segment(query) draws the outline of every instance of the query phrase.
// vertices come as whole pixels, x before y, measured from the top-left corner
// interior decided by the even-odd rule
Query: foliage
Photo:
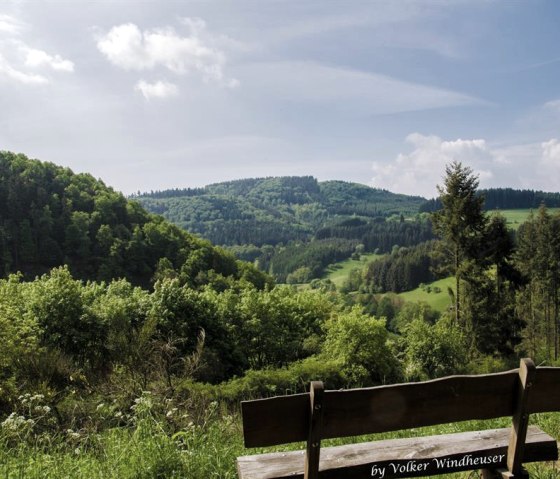
[[[134,195],[136,199],[149,210],[163,215],[168,219],[188,230],[199,234],[217,244],[237,245],[248,244],[259,246],[267,244],[274,245],[291,241],[310,239],[319,227],[339,217],[350,217],[357,215],[368,218],[388,216],[394,213],[415,214],[422,198],[395,194],[358,184],[339,181],[330,181],[319,183],[315,178],[307,177],[289,177],[246,179],[210,185],[199,189],[171,190]]]
[[[61,267],[31,282],[22,282],[22,275],[0,281],[0,333],[4,346],[0,354],[0,410],[9,410],[19,388],[33,392],[42,389],[47,393],[56,392],[59,402],[74,388],[89,390],[99,384],[106,384],[116,377],[125,377],[133,391],[145,389],[152,382],[160,382],[171,394],[184,377],[216,383],[242,374],[251,367],[259,369],[284,366],[318,353],[323,335],[322,326],[337,307],[330,297],[318,290],[298,292],[287,286],[261,292],[249,282],[239,281],[230,288],[216,289],[211,284],[199,290],[172,278],[159,280],[152,292],[140,289],[123,279],[105,283],[83,282],[74,278],[67,267]]]
[[[409,324],[419,319],[422,323],[433,324],[440,318],[441,313],[433,309],[425,302],[406,302],[400,309],[389,324],[389,329],[397,333],[405,333]]]
[[[560,352],[560,307],[560,213],[551,216],[545,207],[541,207],[536,215],[531,214],[528,220],[518,230],[518,248],[516,254],[516,265],[525,278],[525,283],[517,297],[517,311],[527,326],[524,331],[523,336],[522,349],[533,356],[537,361],[546,361],[550,363],[558,359]]]
[[[445,187],[439,188],[442,209],[433,214],[432,219],[435,231],[440,235],[443,256],[447,257],[448,267],[455,277],[455,320],[470,340],[469,350],[471,355],[475,355],[475,351],[486,354],[512,355],[518,343],[522,322],[515,312],[515,292],[521,283],[521,277],[513,263],[514,245],[503,216],[495,215],[489,218],[482,211],[483,197],[475,193],[479,181],[470,168],[455,162],[446,167]]]
[[[357,223],[346,221],[322,228],[317,231],[315,236],[318,240],[330,238],[340,238],[359,241],[363,246],[363,251],[371,252],[386,253],[391,251],[394,245],[405,246],[412,246],[428,240],[433,239],[430,221],[387,221],[383,218],[377,218],[373,220]]]
[[[110,280],[117,277],[125,277],[134,284],[146,287],[151,285],[161,259],[165,258],[169,268],[179,271],[188,263],[197,263],[196,267],[185,270],[182,278],[183,282],[191,281],[198,272],[212,270],[219,274],[240,278],[240,268],[234,257],[189,234],[161,218],[148,213],[137,203],[130,201],[88,174],[75,174],[69,169],[29,159],[23,155],[0,151],[0,271],[3,276],[20,271],[28,279],[47,273],[52,268],[66,264],[75,277],[85,280]]]
[[[457,323],[462,326],[461,317],[462,309],[460,284],[463,277],[465,264],[469,261],[476,261],[483,233],[486,226],[486,217],[482,211],[483,197],[477,195],[478,179],[471,169],[456,161],[446,166],[446,174],[443,187],[437,186],[443,208],[432,215],[432,220],[434,231],[442,240],[443,252],[449,259],[450,271],[456,279],[455,298],[455,315]]]
[[[461,372],[466,364],[466,338],[448,317],[444,317],[432,325],[421,318],[415,319],[404,327],[404,333],[403,337],[405,361],[405,374],[408,380],[431,379]]]
[[[435,272],[441,269],[439,258],[433,254],[437,243],[433,240],[408,248],[398,248],[389,256],[370,263],[365,271],[364,278],[365,287],[370,290],[380,292],[394,291],[398,293],[414,289],[422,283],[428,283],[439,279]]]
[[[307,279],[319,278],[328,264],[348,258],[355,253],[379,251],[388,253],[395,244],[407,246],[433,238],[428,222],[385,221],[385,217],[415,214],[422,198],[394,194],[362,185],[337,181],[319,183],[313,177],[281,177],[276,178],[248,179],[210,185],[202,189],[172,190],[134,196],[141,204],[151,211],[159,213],[183,228],[199,234],[217,244],[227,245],[241,259],[254,262],[263,271],[271,272],[280,282],[286,282],[289,276],[302,267],[310,268],[311,272]],[[299,281],[300,272],[290,282]]]
[[[312,280],[312,288],[303,291],[291,286],[275,286],[268,274],[146,212],[91,177],[8,153],[0,156],[0,256],[5,277],[0,286],[0,475],[39,477],[47,469],[56,477],[86,471],[89,477],[235,477],[231,465],[241,449],[238,427],[227,413],[242,399],[305,391],[310,381],[320,379],[330,388],[379,384],[407,379],[426,379],[459,372],[488,372],[512,366],[515,353],[530,354],[536,361],[559,362],[560,214],[552,215],[543,207],[520,226],[517,241],[507,230],[505,218],[497,215],[481,219],[475,177],[459,164],[450,165],[442,198],[445,208],[433,218],[449,255],[438,254],[435,241],[415,244],[432,236],[428,219],[409,221],[402,214],[409,199],[342,182],[319,183],[312,178],[245,180],[180,193],[185,197],[207,201],[209,192],[226,205],[251,199],[254,210],[265,211],[281,225],[292,217],[301,225],[302,240],[271,246],[239,245],[236,252],[291,283]],[[460,323],[422,303],[406,303],[394,293],[380,295],[377,291],[399,291],[430,280],[449,265],[459,274]],[[362,270],[351,272],[341,295],[328,280],[315,279],[327,266],[341,258],[360,258],[373,248],[391,253]],[[446,288],[446,282],[421,286],[425,294]],[[381,214],[376,198],[395,203]],[[43,463],[40,470],[28,457]],[[232,208],[231,216],[244,214]],[[214,214],[201,208],[202,216]]]
[[[349,258],[354,251],[357,244],[355,240],[347,240],[335,238],[318,240],[307,243],[290,244],[284,247],[278,247],[275,253],[271,258],[268,268],[269,272],[280,282],[287,282],[290,275],[292,279],[295,272],[302,268],[306,268],[306,279],[309,280],[322,276],[325,268],[330,264]],[[261,263],[266,269],[266,264]]]
[[[327,332],[323,352],[327,358],[333,358],[339,362],[341,370],[351,383],[357,385],[368,385],[392,382],[400,377],[400,368],[388,345],[388,336],[384,320],[374,318],[363,314],[359,308],[355,307],[349,312],[332,319],[326,324]]]

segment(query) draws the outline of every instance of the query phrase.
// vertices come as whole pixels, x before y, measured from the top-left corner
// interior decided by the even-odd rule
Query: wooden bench
[[[272,479],[289,478],[322,479],[359,478],[384,479],[433,475],[459,471],[481,469],[485,478],[498,477],[514,479],[528,476],[522,463],[558,460],[557,441],[535,426],[528,426],[529,413],[560,411],[560,368],[536,367],[530,359],[523,359],[519,369],[497,374],[448,377],[431,381],[357,389],[325,391],[321,382],[312,382],[309,393],[241,402],[245,447],[263,447],[307,440],[307,450],[242,456],[236,460],[239,479]],[[461,421],[490,419],[511,416],[514,424],[509,428],[401,439],[395,439],[321,448],[321,439],[386,432]]]

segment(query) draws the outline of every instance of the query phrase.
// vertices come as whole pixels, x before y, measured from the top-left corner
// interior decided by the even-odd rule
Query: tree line
[[[357,287],[373,292],[394,292],[398,293],[414,289],[423,283],[431,283],[442,276],[437,274],[438,268],[437,260],[434,256],[434,252],[437,242],[433,240],[408,248],[404,247],[395,249],[389,256],[370,262],[363,273],[361,284]]]
[[[365,251],[369,252],[373,252],[377,249],[380,253],[390,252],[395,245],[402,246],[412,246],[429,240],[434,238],[430,222],[421,220],[411,221],[407,221],[401,216],[399,221],[388,221],[384,218],[377,218],[371,221],[367,221],[356,219],[352,219],[318,230],[315,236],[318,240],[330,238],[340,238],[357,240],[365,246]]]
[[[538,209],[542,203],[550,208],[556,207],[560,207],[560,193],[538,191],[526,189],[520,190],[509,188],[491,188],[478,190],[478,194],[484,198],[484,204],[483,206],[485,210],[503,209]],[[434,212],[442,208],[442,206],[440,198],[434,198],[427,201],[420,206],[419,212]]]

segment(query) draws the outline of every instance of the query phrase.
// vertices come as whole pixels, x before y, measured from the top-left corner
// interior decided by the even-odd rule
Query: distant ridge
[[[295,176],[252,178],[212,184],[201,188],[175,189],[138,194],[133,197],[150,211],[161,215],[185,229],[198,234],[216,244],[229,245],[252,244],[257,245],[285,243],[289,241],[310,240],[318,229],[333,225],[349,217],[360,217],[366,220],[394,215],[415,215],[426,200],[422,197],[397,194],[360,184],[342,181],[330,181],[320,182],[312,176],[294,177]]]

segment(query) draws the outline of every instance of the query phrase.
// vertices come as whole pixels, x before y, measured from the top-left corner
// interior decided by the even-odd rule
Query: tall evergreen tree
[[[478,261],[481,241],[486,227],[487,219],[483,211],[484,197],[477,194],[478,178],[469,167],[463,165],[459,162],[455,161],[447,166],[443,186],[438,186],[439,197],[443,208],[432,215],[432,221],[435,233],[442,239],[442,244],[450,261],[450,272],[456,277],[455,306],[455,317],[458,324],[463,326],[461,315],[462,302],[461,283],[465,273],[465,269],[469,261]]]

